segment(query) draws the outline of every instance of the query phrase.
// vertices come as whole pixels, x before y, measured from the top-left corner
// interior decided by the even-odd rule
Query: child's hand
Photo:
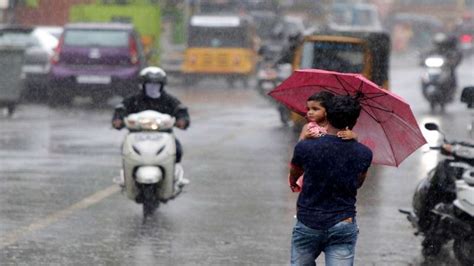
[[[337,135],[340,138],[344,140],[348,140],[355,139],[357,140],[357,134],[348,128],[345,128],[347,129],[338,132]]]
[[[310,128],[307,128],[304,132],[303,139],[317,138],[322,136],[322,134],[321,133],[316,131],[316,132]]]

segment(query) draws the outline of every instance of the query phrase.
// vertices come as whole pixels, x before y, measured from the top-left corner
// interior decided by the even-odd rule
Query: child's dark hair
[[[327,102],[335,96],[333,93],[326,91],[323,91],[316,93],[308,97],[307,101],[316,101],[320,103],[324,108],[327,108]]]
[[[350,130],[354,127],[360,114],[361,110],[361,106],[358,100],[348,95],[344,96],[333,96],[327,104],[326,110],[328,122],[334,127],[338,129],[345,129],[347,126]]]

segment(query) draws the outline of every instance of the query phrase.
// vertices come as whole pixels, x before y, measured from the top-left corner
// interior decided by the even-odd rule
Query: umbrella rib
[[[378,123],[381,124],[381,122],[375,117],[376,116],[370,113],[372,112],[370,112],[365,108],[364,107],[366,106],[362,106],[362,110],[363,110],[373,119]]]
[[[319,84],[308,84],[304,86],[295,87],[291,87],[285,88],[285,90],[289,90],[300,89],[307,87],[313,87],[311,86],[319,87],[323,88],[337,95],[339,95],[340,94],[335,91],[339,89],[340,88],[329,86],[323,86]],[[347,94],[351,95],[350,94],[347,90],[344,89],[347,93]],[[284,91],[277,91],[279,92],[274,92],[277,93],[281,93]]]
[[[383,111],[390,113],[394,113],[394,111],[393,110],[385,109],[381,107],[376,106],[366,103],[363,104],[363,105],[373,108]]]
[[[339,83],[344,91],[346,91],[347,94],[351,94],[349,92],[342,83],[342,81],[340,80],[338,75],[333,75]],[[353,86],[349,84],[350,88],[351,86],[354,90],[354,87],[352,87]]]
[[[365,97],[365,99],[372,100],[372,99],[382,97],[387,95],[388,94],[380,93],[364,93],[367,94],[372,94],[375,96]]]
[[[383,131],[386,136],[388,136],[386,131],[384,127],[383,128],[383,123],[381,122],[373,115],[369,112],[363,107],[362,108],[363,110],[379,124]],[[391,148],[392,154],[393,154],[394,150],[391,142],[389,140],[388,142],[390,146],[390,150]],[[398,166],[398,163],[394,155],[392,157],[392,158],[395,162],[396,166]]]

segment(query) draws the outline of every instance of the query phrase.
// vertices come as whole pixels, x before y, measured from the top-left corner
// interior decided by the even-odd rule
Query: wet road
[[[286,182],[287,164],[296,140],[292,130],[280,126],[276,111],[252,89],[236,88],[227,90],[224,83],[206,81],[192,88],[183,88],[178,84],[170,84],[169,90],[180,97],[190,108],[193,123],[188,131],[176,131],[185,149],[183,163],[186,174],[192,182],[180,197],[160,207],[154,218],[143,224],[140,206],[126,199],[112,182],[120,166],[119,146],[126,132],[112,130],[109,125],[111,110],[99,110],[82,103],[70,109],[53,109],[37,104],[22,105],[13,119],[0,118],[0,264],[5,265],[288,265],[290,234],[294,219],[296,195],[289,192]],[[426,262],[421,256],[420,239],[413,235],[413,230],[404,216],[398,213],[398,208],[409,207],[413,191],[417,183],[436,162],[439,155],[418,150],[398,168],[375,167],[359,195],[358,208],[358,221],[361,232],[357,248],[356,265],[456,265],[448,245],[435,260]],[[430,113],[428,104],[422,99],[419,87],[419,79],[422,70],[413,61],[395,57],[392,62],[391,87],[411,104],[420,124],[429,121],[438,122],[452,139],[468,137],[465,129],[470,117],[467,108],[458,102],[448,106],[446,114]],[[474,85],[474,58],[465,61],[459,70],[459,82],[463,85]],[[429,142],[435,143],[437,135],[424,132]]]

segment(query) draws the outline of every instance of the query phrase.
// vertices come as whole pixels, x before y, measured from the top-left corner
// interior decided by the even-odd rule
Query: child
[[[304,125],[300,134],[299,140],[303,140],[307,139],[320,137],[327,133],[327,128],[328,122],[326,116],[326,105],[327,101],[331,99],[334,95],[333,93],[325,91],[321,91],[321,92],[314,94],[307,99],[307,110],[306,118],[308,121],[308,123]],[[357,134],[347,128],[346,130],[338,132],[337,136],[344,140],[357,139]],[[302,188],[303,180],[303,175],[298,179],[297,183],[300,188]]]
[[[308,121],[308,123],[304,125],[300,134],[299,140],[319,137],[326,134],[326,128],[328,123],[326,117],[326,110],[325,103],[332,98],[335,94],[325,91],[324,91],[314,94],[307,99],[307,110],[306,118]],[[341,138],[346,140],[353,139],[357,139],[357,135],[349,129],[338,132],[337,136]]]

